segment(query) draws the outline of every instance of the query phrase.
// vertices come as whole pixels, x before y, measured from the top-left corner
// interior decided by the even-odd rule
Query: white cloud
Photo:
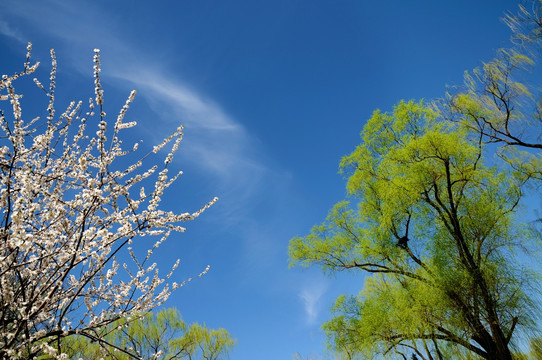
[[[310,326],[315,323],[317,319],[321,309],[321,299],[327,290],[328,286],[325,282],[319,282],[305,287],[300,291],[299,296],[303,303],[307,322]]]
[[[0,34],[14,39],[24,44],[28,43],[24,40],[23,36],[18,30],[14,29],[5,21],[0,20]]]
[[[199,168],[220,179],[221,185],[220,191],[236,192],[236,198],[247,200],[258,182],[265,178],[269,179],[276,176],[259,158],[259,143],[246,130],[243,125],[227,114],[219,104],[194,90],[187,84],[182,81],[182,70],[173,72],[160,63],[160,56],[144,53],[119,27],[112,15],[90,3],[74,3],[52,0],[46,3],[38,4],[29,9],[15,2],[5,9],[4,18],[14,22],[20,19],[42,34],[47,34],[57,40],[61,40],[70,47],[72,54],[89,53],[89,59],[74,58],[69,60],[72,66],[88,75],[91,49],[100,47],[102,56],[103,81],[110,81],[114,78],[130,83],[138,92],[137,98],[143,97],[156,111],[152,126],[155,129],[165,128],[174,129],[180,124],[185,125],[185,136],[179,156],[190,161]],[[165,134],[158,131],[147,133],[151,141],[160,141]],[[0,22],[0,30],[17,37],[17,33],[11,30],[7,22]],[[98,19],[97,23],[91,19]]]
[[[8,7],[0,1],[0,19],[24,25],[25,31],[34,36],[39,35],[40,43],[33,44],[36,49],[49,46],[44,40],[51,40],[55,43],[60,68],[69,65],[87,77],[92,75],[92,49],[100,48],[102,58],[102,81],[108,86],[113,83],[128,94],[131,89],[137,89],[136,103],[143,101],[154,111],[143,120],[130,110],[128,116],[139,122],[138,130],[143,130],[146,144],[158,143],[181,124],[185,126],[185,135],[176,158],[184,163],[180,165],[187,173],[205,181],[205,189],[222,200],[217,207],[221,223],[228,227],[235,225],[251,216],[255,207],[265,201],[271,203],[269,208],[276,207],[280,199],[288,195],[282,194],[284,185],[289,183],[290,175],[276,166],[272,167],[259,140],[249,133],[240,121],[230,114],[221,104],[184,81],[183,74],[191,69],[177,69],[172,61],[173,54],[167,49],[161,52],[152,52],[140,44],[106,8],[101,8],[94,2],[68,2],[60,0],[48,0],[34,5],[29,9],[19,2],[11,1]],[[260,236],[238,235],[245,238],[248,248],[257,249],[283,246],[271,239],[267,245]],[[105,97],[114,93],[106,88]],[[258,119],[243,119],[243,121],[258,121]],[[192,167],[189,173],[186,164]]]
[[[179,160],[188,161],[207,174],[215,182],[217,194],[221,198],[226,197],[235,201],[229,203],[227,214],[220,214],[225,221],[231,221],[233,216],[239,218],[239,210],[248,203],[264,182],[272,181],[277,184],[284,175],[278,174],[261,162],[259,142],[247,132],[244,126],[230,116],[215,102],[191,89],[180,81],[167,76],[151,66],[136,61],[131,64],[128,71],[118,68],[110,69],[104,76],[109,78],[113,76],[131,84],[138,90],[138,95],[144,97],[155,110],[157,118],[151,127],[162,126],[169,128],[174,128],[181,124],[185,126],[185,133],[179,154]],[[150,141],[158,142],[164,134],[150,132],[147,136],[151,137]],[[267,190],[271,187],[266,185]]]
[[[132,74],[121,74],[115,71],[117,77],[123,78],[136,84],[141,88],[145,88],[148,96],[153,96],[157,99],[169,104],[174,109],[183,114],[183,121],[197,127],[200,127],[211,130],[239,132],[241,129],[240,125],[235,123],[219,106],[210,101],[206,101],[199,95],[182,84],[165,78],[164,75],[156,72],[146,71],[143,66],[139,66],[139,69],[130,72]],[[132,75],[137,73],[137,77]]]
[[[191,135],[183,140],[186,145],[183,149],[183,156],[196,162],[202,167],[223,177],[229,178],[236,173],[249,171],[253,175],[266,170],[258,164],[248,158],[252,144],[249,136],[242,125],[235,121],[221,109],[219,105],[205,98],[178,81],[168,79],[162,74],[142,64],[132,64],[136,66],[128,72],[117,69],[107,72],[113,76],[131,83],[150,102],[158,109],[157,115],[163,123],[173,122],[183,124]]]

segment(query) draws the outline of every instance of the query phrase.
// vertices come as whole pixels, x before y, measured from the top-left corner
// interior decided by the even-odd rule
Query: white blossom
[[[35,78],[34,83],[43,90],[48,100],[46,121],[37,117],[26,122],[14,83],[18,78],[35,72],[39,63],[30,64],[30,43],[23,71],[1,78],[0,83],[0,218],[0,283],[2,299],[0,309],[5,318],[0,323],[0,358],[46,355],[59,359],[67,359],[54,339],[59,336],[94,334],[94,330],[117,319],[131,317],[163,304],[174,290],[190,282],[192,278],[179,282],[166,283],[180,264],[179,259],[165,276],[160,275],[157,264],[150,261],[154,249],[164,243],[171,233],[185,231],[181,223],[194,219],[215,202],[215,198],[194,212],[174,212],[161,210],[160,205],[169,188],[183,172],[177,171],[175,177],[168,177],[168,169],[182,140],[182,126],[147,154],[127,166],[127,154],[138,151],[138,143],[125,151],[122,146],[122,130],[136,126],[136,122],[124,122],[129,105],[134,101],[135,91],[131,92],[113,125],[108,123],[103,109],[104,94],[100,79],[100,65],[99,49],[94,49],[94,99],[89,99],[87,111],[83,110],[83,101],[74,101],[57,117],[55,106],[55,85],[57,63],[55,53],[51,50],[52,63],[48,90]],[[142,246],[146,241],[148,249],[140,259],[129,246]],[[162,162],[153,154],[169,146],[171,148]],[[117,257],[123,250],[128,256],[121,257],[131,261],[119,262]],[[208,267],[197,276],[202,276],[208,271]],[[144,242],[133,241],[141,237]],[[149,243],[147,237],[156,239]]]

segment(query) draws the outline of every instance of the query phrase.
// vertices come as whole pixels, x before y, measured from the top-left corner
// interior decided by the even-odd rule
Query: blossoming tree
[[[159,274],[156,264],[151,261],[152,252],[173,233],[184,231],[183,222],[194,219],[215,202],[216,198],[193,213],[177,213],[160,209],[161,197],[182,172],[169,176],[168,169],[182,137],[182,126],[149,153],[138,157],[136,162],[127,162],[137,153],[138,143],[125,150],[121,138],[123,130],[136,126],[135,122],[124,122],[125,115],[136,94],[133,90],[114,122],[108,122],[103,108],[104,94],[100,79],[100,62],[99,49],[94,52],[95,97],[86,104],[73,101],[59,116],[55,108],[55,82],[57,65],[54,51],[51,49],[52,67],[48,88],[35,79],[35,84],[44,91],[48,101],[45,119],[37,118],[29,119],[21,110],[21,95],[14,84],[19,78],[28,76],[35,72],[40,63],[30,64],[31,44],[29,46],[23,70],[10,76],[3,75],[0,82],[0,204],[2,213],[0,219],[0,358],[30,358],[41,355],[57,358],[67,358],[62,352],[62,339],[74,335],[84,336],[98,343],[111,346],[98,330],[120,319],[130,320],[164,303],[173,290],[185,284],[190,278],[179,284],[169,280],[179,261],[175,263],[169,273]],[[137,255],[130,245],[140,237],[152,237],[151,247],[143,257]],[[164,148],[170,149],[161,165],[145,165]],[[129,353],[129,349],[118,347],[118,352]]]

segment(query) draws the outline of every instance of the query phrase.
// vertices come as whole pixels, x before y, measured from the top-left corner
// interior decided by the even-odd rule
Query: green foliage
[[[446,120],[439,112],[423,102],[399,102],[391,113],[375,112],[364,128],[360,145],[340,162],[341,172],[348,178],[347,189],[352,199],[360,199],[356,210],[346,201],[336,204],[322,225],[314,227],[309,235],[292,239],[290,246],[291,265],[319,265],[329,272],[358,268],[374,276],[366,278],[364,290],[356,297],[340,297],[333,310],[335,317],[324,326],[334,349],[353,358],[355,354],[369,356],[380,354],[387,356],[416,354],[420,357],[431,356],[442,358],[448,353],[479,356],[488,359],[511,359],[510,347],[512,336],[518,327],[532,325],[531,310],[533,306],[522,284],[530,280],[515,261],[514,252],[518,245],[526,245],[533,239],[528,229],[517,224],[514,217],[521,192],[522,179],[511,172],[487,166],[483,160],[484,143],[468,127]]]
[[[235,342],[227,331],[223,329],[214,330],[198,324],[186,324],[182,319],[177,309],[165,309],[155,313],[148,313],[134,319],[123,319],[115,322],[106,327],[99,330],[99,334],[90,334],[67,337],[63,340],[62,349],[72,359],[82,358],[87,359],[103,359],[127,360],[133,358],[126,352],[138,354],[142,359],[152,359],[156,358],[168,360],[179,359],[197,359],[216,360],[226,358]],[[92,338],[104,339],[106,343],[93,341]],[[157,357],[158,352],[161,356]]]
[[[499,359],[542,359],[540,339],[529,331],[537,329],[539,309],[533,300],[540,295],[533,284],[540,274],[533,274],[517,262],[519,250],[530,250],[539,245],[540,233],[518,219],[518,207],[526,184],[542,180],[542,144],[541,140],[542,106],[538,84],[533,84],[536,59],[542,43],[542,0],[531,0],[515,15],[506,16],[505,21],[513,31],[514,48],[499,51],[495,59],[465,75],[465,89],[434,106],[428,106],[422,102],[401,102],[389,113],[376,111],[363,129],[362,142],[352,153],[341,160],[340,170],[347,179],[347,188],[350,199],[335,205],[322,225],[314,227],[309,235],[292,239],[290,245],[291,265],[320,266],[327,272],[360,269],[366,273],[364,290],[357,296],[341,296],[333,309],[334,317],[324,325],[331,347],[345,358]],[[484,155],[494,152],[504,161],[485,160]],[[531,345],[529,351],[519,351],[529,339]],[[359,201],[357,208],[350,204]]]
[[[474,71],[465,74],[465,89],[457,94],[449,95],[443,107],[449,120],[459,123],[478,134],[484,142],[503,145],[498,150],[499,156],[522,176],[524,180],[533,179],[542,180],[542,166],[540,132],[540,124],[542,120],[542,101],[539,96],[539,84],[533,84],[533,72],[537,72],[535,60],[542,41],[540,15],[542,11],[542,2],[538,0],[532,1],[533,12],[530,17],[523,6],[518,17],[509,17],[505,19],[515,32],[514,37],[521,40],[522,45],[511,49],[501,49],[495,58]]]

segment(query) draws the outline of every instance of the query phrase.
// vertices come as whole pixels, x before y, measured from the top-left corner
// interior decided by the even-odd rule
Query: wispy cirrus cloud
[[[171,122],[182,123],[190,134],[186,140],[187,146],[183,149],[185,157],[197,161],[199,165],[224,177],[228,177],[236,173],[250,171],[252,174],[266,170],[247,156],[252,145],[250,137],[243,126],[227,114],[219,105],[199,94],[180,82],[169,79],[163,74],[157,71],[150,70],[148,66],[141,64],[134,64],[138,67],[127,72],[120,69],[108,72],[113,76],[132,84],[156,108],[161,110],[157,114],[164,123]]]
[[[257,141],[248,133],[243,125],[231,116],[217,103],[208,97],[196,91],[182,80],[182,69],[172,73],[168,66],[160,62],[160,57],[144,52],[132,38],[118,28],[114,15],[92,3],[79,2],[75,3],[52,0],[43,3],[37,3],[30,8],[13,1],[4,10],[5,21],[0,15],[0,32],[17,39],[23,39],[8,23],[22,19],[25,24],[32,27],[29,31],[50,36],[57,43],[62,43],[72,49],[72,53],[91,53],[92,48],[100,48],[102,52],[103,78],[109,81],[113,78],[124,88],[127,82],[138,91],[138,98],[142,97],[156,110],[152,125],[146,125],[154,130],[145,135],[151,137],[151,141],[161,139],[165,133],[158,130],[165,128],[173,129],[178,124],[183,124],[187,135],[184,139],[180,156],[190,161],[202,171],[209,172],[221,179],[221,188],[231,192],[237,192],[236,197],[240,199],[249,197],[251,191],[260,179],[276,176],[273,171],[256,159],[259,152]],[[88,73],[89,59],[75,59],[71,59],[71,65],[82,72]]]
[[[321,308],[321,300],[328,288],[327,284],[323,282],[319,282],[312,284],[306,285],[299,293],[299,297],[303,304],[306,317],[306,321],[309,325],[313,325],[317,321]]]
[[[71,48],[90,53],[89,49],[100,48],[107,58],[103,63],[104,76],[109,80],[113,77],[133,85],[136,90],[158,109],[156,121],[166,122],[174,120],[183,124],[198,136],[198,141],[189,141],[187,152],[200,157],[198,164],[211,170],[223,172],[233,166],[235,171],[241,168],[263,171],[262,165],[250,160],[243,152],[254,145],[249,135],[241,124],[230,116],[214,101],[194,90],[180,78],[181,71],[173,73],[162,64],[159,59],[144,52],[128,37],[124,38],[122,31],[118,30],[113,16],[102,9],[78,2],[74,3],[52,0],[42,4],[38,3],[30,8],[12,1],[7,9],[6,19],[16,21],[21,18],[41,33],[62,41]],[[0,18],[0,33],[22,41],[22,35],[13,29],[7,21]],[[88,73],[88,59],[72,59],[71,64],[80,71]],[[100,19],[98,23],[92,19]]]
[[[16,40],[21,43],[26,44],[26,42],[22,33],[18,30],[11,27],[7,21],[0,20],[0,34],[11,38]]]

